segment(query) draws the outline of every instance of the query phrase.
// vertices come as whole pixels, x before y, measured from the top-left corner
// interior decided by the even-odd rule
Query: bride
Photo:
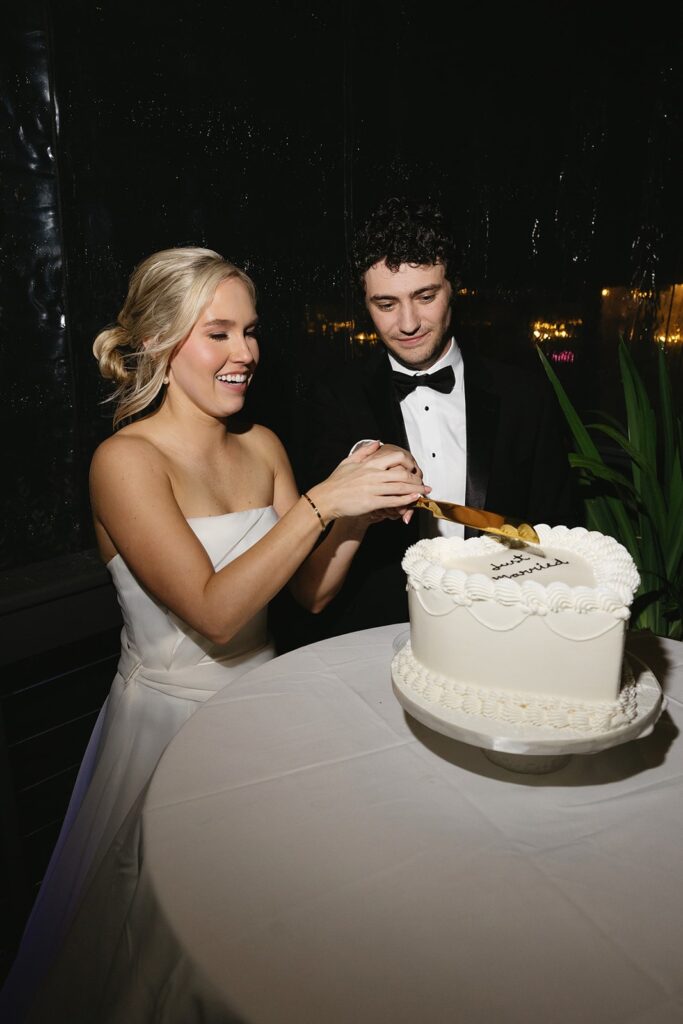
[[[117,324],[99,333],[93,349],[103,375],[116,382],[115,433],[96,449],[90,471],[91,501],[98,546],[116,587],[124,623],[119,667],[84,757],[66,818],[16,959],[0,999],[0,1018],[5,1022],[24,1020],[36,993],[58,953],[97,873],[110,875],[112,851],[138,814],[144,791],[164,748],[201,702],[250,669],[275,655],[266,628],[267,604],[285,584],[308,609],[320,611],[338,591],[369,523],[383,516],[409,518],[414,500],[428,490],[409,452],[376,442],[344,460],[329,477],[300,496],[284,448],[271,430],[239,419],[259,358],[254,285],[248,276],[211,250],[175,247],[152,255],[135,268]],[[48,984],[38,1003],[50,1009],[32,1019],[56,1019]],[[115,881],[106,889],[114,900]]]

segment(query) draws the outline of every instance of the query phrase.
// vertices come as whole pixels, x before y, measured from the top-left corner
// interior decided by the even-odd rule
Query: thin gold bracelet
[[[325,531],[326,525],[320,512],[315,504],[306,492],[303,492],[302,495],[308,502],[320,521],[322,531]]]

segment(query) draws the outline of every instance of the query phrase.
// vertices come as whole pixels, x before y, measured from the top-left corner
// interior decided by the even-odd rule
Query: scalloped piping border
[[[617,701],[586,702],[552,698],[519,691],[504,691],[458,682],[427,669],[413,656],[411,644],[408,640],[405,645],[392,659],[392,669],[400,678],[403,684],[421,696],[425,701],[450,710],[516,725],[521,724],[558,729],[569,729],[585,733],[604,733],[627,725],[637,717],[637,685],[626,658],[622,664],[622,687]]]
[[[447,567],[422,554],[426,550],[434,550],[435,540],[421,540],[408,548],[402,560],[402,566],[408,578],[409,585],[417,589],[440,589],[457,604],[468,605],[476,601],[493,600],[505,605],[521,604],[531,615],[574,610],[584,613],[596,610],[604,611],[626,620],[630,614],[630,605],[640,581],[636,567],[626,549],[613,538],[584,528],[551,527],[541,523],[536,527],[543,545],[559,551],[570,551],[586,559],[592,567],[598,580],[596,587],[573,587],[557,582],[545,586],[534,581],[517,582],[512,580],[494,582],[483,574],[466,573],[455,566]],[[446,541],[467,557],[494,553],[500,545],[489,537],[479,537],[466,540],[437,538],[436,543]]]

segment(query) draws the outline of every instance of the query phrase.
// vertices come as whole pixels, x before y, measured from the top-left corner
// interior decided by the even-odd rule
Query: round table
[[[574,756],[567,767],[548,776],[514,775],[488,761],[482,751],[431,731],[406,715],[391,691],[392,642],[405,623],[338,637],[289,653],[251,672],[203,705],[169,745],[152,780],[142,814],[145,884],[150,894],[149,911],[185,966],[199,1020],[256,1024],[450,1024],[618,1022],[622,1024],[677,1024],[683,1019],[683,739],[683,644],[638,633],[628,643],[657,675],[669,703],[650,736],[590,756]]]

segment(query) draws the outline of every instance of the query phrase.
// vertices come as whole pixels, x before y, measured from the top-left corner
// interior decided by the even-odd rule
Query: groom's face
[[[391,271],[383,260],[369,268],[364,275],[365,297],[366,305],[381,340],[397,360],[410,369],[427,370],[439,359],[450,339],[449,327],[451,318],[451,286],[445,275],[444,264],[423,265],[401,264],[397,271]]]

